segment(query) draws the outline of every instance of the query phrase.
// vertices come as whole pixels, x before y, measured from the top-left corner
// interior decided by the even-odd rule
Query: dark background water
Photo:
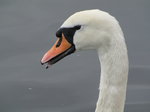
[[[150,12],[150,0],[52,0],[0,0],[0,112],[94,112],[95,106],[98,96],[98,90],[100,70],[98,58],[96,51],[87,51],[74,54],[62,60],[46,71],[40,64],[40,61],[43,55],[52,45],[56,39],[55,34],[56,31],[66,18],[75,12],[87,9],[99,9],[107,11],[118,19],[124,32],[129,51],[130,67],[127,95],[127,99],[125,108],[125,112],[150,112],[150,39]]]

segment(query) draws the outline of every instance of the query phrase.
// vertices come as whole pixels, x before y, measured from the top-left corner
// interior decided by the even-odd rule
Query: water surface
[[[125,108],[125,112],[150,112],[150,59],[149,61],[150,53],[150,48],[149,41],[150,43],[149,33],[150,25],[149,21],[150,17],[149,11],[150,9],[148,0],[132,0],[120,1],[116,0],[110,1],[103,0],[99,1],[95,0],[60,0],[25,0],[27,1],[19,0],[0,0],[0,66],[0,112],[94,112],[96,103],[98,96],[98,90],[100,74],[100,70],[98,58],[96,51],[87,51],[74,54],[62,60],[46,71],[40,64],[40,61],[43,55],[52,45],[56,39],[55,36],[55,32],[66,18],[75,12],[81,10],[97,8],[107,11],[113,15],[119,20],[125,34],[127,44],[129,50],[130,68],[127,95],[127,99]]]

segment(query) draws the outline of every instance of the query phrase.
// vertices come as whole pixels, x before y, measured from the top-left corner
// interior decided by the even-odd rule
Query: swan
[[[68,55],[69,55],[77,51],[87,50],[90,49],[94,49],[98,52],[98,56],[100,61],[101,67],[101,73],[99,91],[99,95],[98,100],[96,106],[95,112],[123,112],[124,110],[125,101],[126,97],[126,91],[128,76],[128,67],[129,69],[127,49],[123,33],[118,21],[112,16],[108,13],[100,10],[98,9],[91,9],[93,10],[88,10],[77,12],[68,18],[62,25],[58,30],[56,33],[57,40],[53,47],[44,55],[41,61],[41,64],[46,64],[46,68],[47,68],[60,60]]]

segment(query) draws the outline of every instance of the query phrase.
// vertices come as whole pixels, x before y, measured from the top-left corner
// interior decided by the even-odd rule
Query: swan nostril
[[[60,37],[58,43],[57,41],[56,47],[59,47],[60,46],[62,41],[62,37]]]

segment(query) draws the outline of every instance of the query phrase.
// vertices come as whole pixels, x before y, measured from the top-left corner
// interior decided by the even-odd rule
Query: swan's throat
[[[96,112],[123,112],[124,108],[125,99],[126,95],[126,89],[128,74],[128,59],[126,47],[125,43],[122,43],[122,47],[119,46],[121,45],[116,45],[111,48],[105,53],[101,53],[101,51],[99,48],[98,53],[101,65],[101,72],[100,85],[99,89],[100,91],[98,100],[97,105]]]

